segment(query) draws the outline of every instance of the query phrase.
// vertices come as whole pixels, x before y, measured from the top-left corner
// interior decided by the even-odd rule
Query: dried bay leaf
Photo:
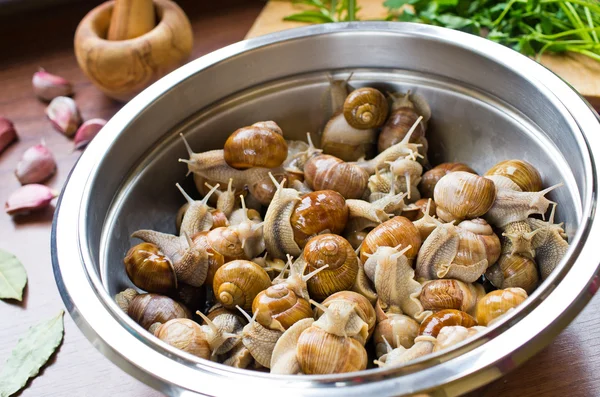
[[[6,251],[0,250],[0,299],[6,299],[8,298],[20,301],[22,300],[22,293],[27,281],[27,275],[25,269],[19,260],[12,254]]]
[[[29,378],[36,376],[60,344],[63,338],[63,313],[62,309],[59,314],[53,318],[30,328],[25,336],[21,338],[13,350],[10,356],[0,371],[0,397],[9,397],[24,387]]]

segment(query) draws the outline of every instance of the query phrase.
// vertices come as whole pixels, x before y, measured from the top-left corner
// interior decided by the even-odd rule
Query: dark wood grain
[[[94,117],[110,118],[122,105],[106,98],[85,79],[75,61],[72,42],[77,23],[98,1],[86,1],[39,12],[0,18],[0,115],[13,119],[21,139],[0,156],[0,202],[19,186],[12,172],[23,151],[43,138],[58,160],[58,171],[48,184],[59,190],[80,153],[72,151],[73,143],[54,130],[44,116],[45,105],[34,98],[31,89],[31,75],[41,66],[66,77],[74,83],[77,103],[85,120]],[[547,348],[511,374],[471,394],[475,396],[587,396],[600,395],[600,298],[596,298],[572,324]],[[29,326],[52,316],[63,308],[52,274],[49,241],[52,209],[14,221],[5,212],[0,212],[0,247],[17,255],[27,268],[29,281],[23,303],[0,301],[0,362],[4,361],[19,338]],[[89,343],[66,314],[64,343],[50,363],[20,396],[142,396],[153,397],[161,395],[129,376],[110,362]],[[264,3],[250,0],[223,0],[216,2],[196,0],[178,1],[192,21],[195,39],[193,58],[197,57],[243,38]]]

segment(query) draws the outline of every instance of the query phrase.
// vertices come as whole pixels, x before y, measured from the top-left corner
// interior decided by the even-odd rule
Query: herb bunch
[[[356,14],[359,10],[356,3],[356,0],[296,0],[294,4],[301,4],[310,6],[310,9],[285,17],[284,20],[291,21],[314,23],[325,23],[351,21],[357,20]]]

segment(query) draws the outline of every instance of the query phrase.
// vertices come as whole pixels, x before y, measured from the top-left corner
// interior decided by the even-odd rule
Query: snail
[[[224,145],[224,158],[228,165],[234,168],[242,170],[254,167],[275,168],[280,166],[287,157],[288,151],[286,140],[283,137],[280,127],[273,121],[254,123],[253,125],[240,128],[230,135]]]
[[[424,138],[426,130],[426,124],[432,113],[424,99],[413,102],[410,98],[410,90],[404,95],[397,93],[391,94],[393,101],[389,118],[383,127],[378,139],[378,151],[381,152],[393,145],[399,142],[403,139],[420,115],[424,117],[422,121],[411,138],[411,143],[418,143],[419,138]],[[418,98],[413,95],[413,99]]]
[[[473,312],[478,302],[485,294],[484,288],[481,284],[473,283],[465,283],[459,280],[449,279],[443,279],[441,280],[433,280],[424,284],[419,298],[425,310],[432,310],[434,311],[446,309],[454,309],[469,313]]]
[[[486,271],[485,276],[496,288],[504,289],[514,287],[522,288],[529,294],[536,288],[539,278],[537,267],[535,262],[531,259],[520,255],[502,254],[496,264],[492,266]]]
[[[486,218],[490,224],[501,228],[513,222],[522,221],[527,219],[529,215],[536,214],[544,214],[553,202],[544,197],[548,193],[563,185],[559,183],[538,192],[522,192],[496,186],[496,198],[493,204],[487,213]]]
[[[208,204],[209,199],[213,193],[217,190],[219,186],[218,184],[209,191],[202,200],[198,201],[193,200],[178,183],[176,185],[186,200],[189,205],[182,218],[180,229],[180,234],[186,234],[190,237],[199,232],[210,230],[213,225],[213,217],[210,211]]]
[[[311,133],[307,132],[307,143],[302,141],[288,141],[288,155],[282,166],[288,175],[293,175],[298,182],[303,182],[304,178],[304,166],[309,159],[318,155],[322,154],[323,150],[321,149],[317,149],[313,143]],[[290,182],[295,182],[295,180],[290,180]]]
[[[279,275],[283,270],[287,268],[286,262],[280,259],[274,259],[268,258],[268,254],[267,252],[262,256],[253,258],[252,261],[262,267],[269,275],[272,280],[275,276],[275,274]]]
[[[213,291],[216,299],[226,308],[235,308],[238,304],[245,310],[250,310],[252,307],[252,303],[256,296],[271,285],[271,279],[263,268],[253,262],[245,260],[234,260],[223,265],[215,272],[213,283]]]
[[[256,321],[257,311],[252,318],[241,308],[237,306],[238,309],[244,316],[248,320],[248,324],[244,327],[241,333],[242,342],[256,361],[258,363],[264,367],[269,368],[270,366],[272,354],[276,343],[282,335],[281,331],[266,328]]]
[[[441,351],[459,343],[478,334],[487,328],[484,326],[474,326],[467,328],[459,325],[457,326],[447,326],[442,328],[438,334],[435,345],[433,349],[433,352]]]
[[[501,240],[502,250],[501,248],[502,253],[515,255],[519,254],[530,258],[534,258],[535,254],[532,244],[532,240],[539,231],[540,229],[532,230],[527,221],[518,221],[516,222],[512,222],[506,225],[503,230]]]
[[[213,224],[212,229],[214,229],[220,227],[226,227],[230,225],[229,221],[226,215],[221,211],[217,209],[212,209],[210,212],[212,216],[213,220]]]
[[[187,202],[181,206],[178,211],[176,215],[176,226],[177,234],[180,234],[181,224],[186,211],[189,207],[190,204]]]
[[[423,243],[417,259],[416,268],[416,276],[429,280],[440,278],[454,278],[466,282],[474,282],[484,273],[489,266],[496,262],[500,254],[500,240],[493,232],[492,228],[482,219],[478,218],[474,220],[461,222],[457,227],[451,223],[443,224],[438,221],[438,226]]]
[[[185,233],[181,236],[176,236],[150,230],[138,230],[130,236],[155,245],[172,261],[178,281],[197,287],[201,286],[205,282],[209,264],[210,255],[196,242]]]
[[[358,258],[349,242],[339,235],[331,234],[321,234],[310,239],[306,245],[303,252],[303,256],[307,266],[305,272],[310,273],[328,264],[327,268],[307,280],[308,291],[310,296],[320,301],[337,292],[348,290],[354,285],[358,272]]]
[[[406,206],[404,202],[407,193],[395,194],[394,189],[387,194],[374,202],[369,202],[362,200],[346,200],[349,211],[350,218],[346,227],[346,232],[351,233],[360,231],[374,227],[390,219],[390,216],[394,216],[394,212],[401,212]]]
[[[282,283],[273,285],[258,294],[255,298],[252,305],[252,311],[257,314],[256,319],[260,324],[267,328],[277,330],[283,332],[298,321],[304,318],[311,318],[313,314],[310,303],[305,299],[296,295],[287,285]]]
[[[274,168],[254,167],[244,170],[238,170],[228,165],[224,158],[224,150],[213,150],[201,153],[194,153],[183,135],[181,135],[189,155],[189,159],[179,159],[179,161],[187,164],[189,171],[203,178],[202,185],[208,180],[213,181],[220,184],[227,185],[230,179],[233,179],[232,186],[236,191],[241,191],[247,186],[252,196],[259,200],[262,205],[269,205],[275,191],[275,189],[269,179],[269,173],[282,178],[284,172],[282,168]]]
[[[431,198],[427,200],[427,204],[424,209],[422,207],[420,208],[421,216],[414,220],[413,224],[418,230],[422,241],[425,241],[429,236],[437,227],[439,225],[439,221],[435,219],[433,215],[435,204]]]
[[[447,174],[452,172],[461,171],[476,174],[476,172],[469,166],[463,163],[442,163],[423,174],[419,186],[422,197],[427,198],[433,198],[434,190],[436,185],[441,178]]]
[[[208,237],[209,232],[202,232],[197,234],[193,238],[194,246],[197,247],[200,252],[206,252],[207,271],[205,280],[205,284],[212,285],[214,276],[218,268],[219,268],[225,263],[225,259],[223,255],[218,252],[211,246],[209,242]]]
[[[365,272],[363,263],[359,258],[358,267],[358,271],[357,276],[353,285],[351,288],[352,291],[360,294],[368,299],[371,304],[376,304],[378,297],[377,292],[373,288],[372,284]]]
[[[166,293],[177,288],[177,279],[174,267],[170,259],[162,253],[156,245],[148,243],[141,243],[131,248],[128,252],[124,259],[125,267],[128,276],[135,286],[147,291],[158,293]]]
[[[381,127],[386,121],[389,110],[389,106],[386,97],[377,89],[368,87],[364,87],[352,91],[346,98],[343,105],[343,114],[346,121],[351,127],[362,130]]]
[[[412,248],[410,245],[401,250],[399,246],[395,247],[379,246],[373,254],[365,254],[368,258],[364,265],[365,272],[368,277],[373,283],[378,296],[379,302],[382,307],[404,313],[420,321],[424,319],[430,313],[425,311],[418,297],[421,292],[421,284],[414,279],[415,272],[411,266],[409,261],[404,254]]]
[[[391,192],[406,192],[408,197],[408,192],[410,192],[411,199],[407,200],[410,203],[418,201],[421,197],[417,187],[413,185],[407,187],[405,178],[395,178],[393,174],[389,171],[381,172],[379,170],[375,170],[375,174],[369,177],[368,187],[370,192],[368,199],[371,202],[377,201],[389,194],[394,194]]]
[[[292,262],[293,257],[288,254],[287,256],[288,260],[285,267],[281,271],[280,275],[275,278],[272,283],[274,285],[279,284],[283,284],[298,296],[306,300],[309,300],[308,283],[309,280],[316,275],[321,272],[328,269],[329,264],[324,264],[311,272],[307,274],[305,274],[307,263],[305,259],[301,256],[294,262]],[[289,267],[289,274],[285,278],[285,273]]]
[[[222,212],[227,219],[230,216],[234,210],[236,206],[236,193],[233,189],[233,179],[230,177],[227,187],[226,191],[215,190],[215,195],[217,196],[216,209]],[[215,188],[207,182],[204,183],[211,190]]]
[[[430,216],[434,216],[436,212],[436,204],[431,198],[427,199],[423,198],[416,201],[413,206],[405,207],[402,212],[401,215],[414,222],[419,220],[423,218],[426,214]]]
[[[554,224],[554,220],[556,204],[554,204],[548,222],[528,217],[527,222],[536,234],[532,241],[532,248],[535,248],[535,259],[538,265],[542,279],[547,278],[565,255],[570,245],[566,240],[567,236],[562,227],[563,224]]]
[[[244,369],[250,367],[254,363],[254,359],[249,351],[243,343],[238,343],[223,362],[225,365],[237,368],[241,368]]]
[[[407,187],[418,186],[421,176],[423,172],[423,168],[421,164],[414,159],[414,152],[412,160],[408,157],[402,158],[401,157],[389,163],[391,173],[397,178],[401,177],[405,178],[407,188],[408,198],[411,199],[411,189]]]
[[[207,316],[200,311],[195,313],[202,318],[203,324],[201,327],[205,335],[205,338],[209,345],[212,359],[219,355],[225,354],[231,351],[239,342],[239,333],[242,331],[244,324],[243,318],[235,313],[221,307],[211,309]]]
[[[407,315],[395,313],[387,313],[386,318],[378,322],[375,328],[373,337],[376,349],[376,356],[380,357],[387,352],[387,346],[385,342],[387,340],[392,348],[396,348],[402,346],[407,349],[413,346],[414,340],[418,335],[419,327],[419,323]]]
[[[347,78],[343,79],[335,79],[330,75],[326,76],[329,82],[328,90],[327,91],[330,109],[328,110],[332,113],[334,113],[342,110],[344,103],[349,93],[350,86],[348,84],[354,73],[350,73]]]
[[[484,296],[477,304],[476,313],[477,322],[481,325],[486,326],[490,325],[493,321],[519,305],[526,300],[528,296],[526,291],[521,288],[507,288],[498,290],[492,291]]]
[[[386,339],[383,340],[387,349],[387,353],[381,356],[378,360],[374,360],[374,363],[380,367],[389,367],[402,365],[429,354],[432,352],[436,342],[436,338],[428,335],[419,335],[414,340],[414,344],[409,348],[405,348],[404,346],[400,345],[393,349]]]
[[[419,335],[424,335],[437,337],[442,328],[448,326],[455,326],[459,325],[468,328],[478,325],[476,321],[472,316],[462,311],[453,309],[445,309],[432,314],[421,323],[419,330]]]
[[[339,192],[345,199],[356,199],[361,197],[367,187],[369,175],[365,171],[355,164],[345,162],[339,158],[329,155],[318,155],[307,161],[304,168],[305,181],[312,190],[333,190]]]
[[[176,318],[168,321],[157,328],[154,333],[156,337],[169,344],[181,350],[205,359],[209,359],[211,355],[211,349],[207,341],[205,333],[197,323],[187,318]]]
[[[480,176],[463,171],[454,171],[443,176],[436,184],[434,190],[434,200],[437,206],[436,212],[438,217],[444,221],[449,222],[454,220],[458,221],[480,217],[488,212],[496,202],[496,189],[494,183],[490,180]]]
[[[374,253],[380,246],[394,247],[398,246],[405,247],[411,246],[404,254],[410,262],[416,258],[421,246],[421,239],[419,231],[412,222],[401,216],[396,216],[377,226],[366,236],[360,249],[360,259],[364,264],[370,255]]]
[[[357,231],[349,230],[344,232],[343,236],[351,245],[354,249],[358,249],[361,245],[368,234],[372,228],[367,228]]]
[[[498,163],[488,170],[484,175],[487,176],[497,175],[508,178],[518,186],[519,186],[520,190],[526,192],[536,192],[542,190],[542,182],[540,174],[535,167],[526,161],[513,159],[511,160],[505,160]]]
[[[166,296],[152,293],[139,294],[132,289],[128,289],[116,295],[115,300],[121,309],[125,311],[134,321],[147,330],[155,323],[165,323],[170,320],[176,318],[190,318],[191,314],[186,307]]]
[[[340,234],[344,229],[348,220],[348,207],[343,196],[337,192],[332,190],[317,190],[317,191],[305,194],[301,196],[299,201],[294,208],[289,221],[293,230],[294,240],[300,249],[304,248],[309,240],[314,236],[326,230],[334,234]]]

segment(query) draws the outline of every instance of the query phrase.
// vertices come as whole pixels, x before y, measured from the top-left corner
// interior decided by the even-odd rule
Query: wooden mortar
[[[128,101],[158,79],[185,63],[191,53],[193,42],[192,30],[188,18],[178,5],[168,0],[153,0],[156,13],[157,24],[151,31],[133,39],[111,41],[106,39],[108,33],[115,1],[104,3],[90,11],[81,21],[75,33],[75,53],[79,66],[88,78],[102,91],[108,96],[120,101]]]

